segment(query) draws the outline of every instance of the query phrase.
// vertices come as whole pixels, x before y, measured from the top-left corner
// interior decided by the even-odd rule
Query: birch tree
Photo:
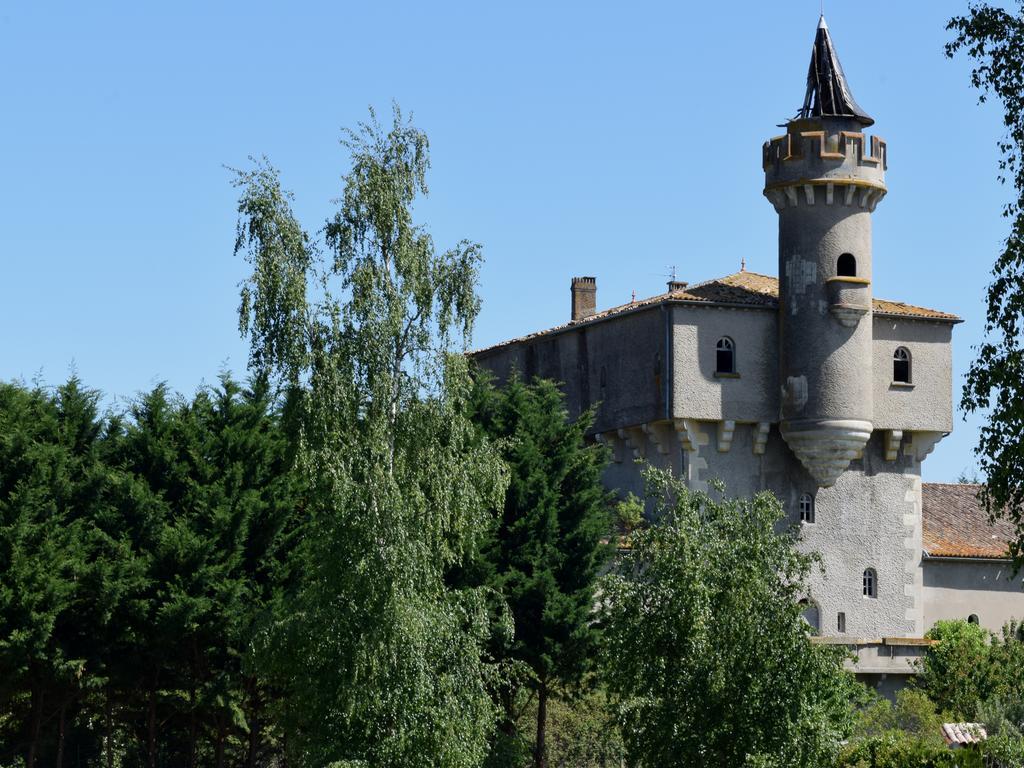
[[[251,343],[251,366],[288,388],[299,464],[310,485],[309,525],[301,550],[302,583],[292,613],[265,635],[266,655],[289,690],[289,750],[304,764],[321,765],[336,761],[377,766],[470,766],[481,762],[494,719],[483,647],[491,631],[483,591],[447,587],[443,574],[475,548],[489,523],[488,510],[499,506],[507,479],[499,455],[474,429],[469,418],[470,379],[464,355],[479,308],[476,287],[481,247],[465,241],[446,251],[436,252],[431,236],[412,220],[413,203],[427,192],[428,140],[395,106],[392,126],[385,131],[374,116],[343,136],[352,161],[335,213],[316,240],[299,224],[277,172],[265,161],[237,175],[240,197],[236,253],[243,255],[253,271],[242,287],[239,324]]]

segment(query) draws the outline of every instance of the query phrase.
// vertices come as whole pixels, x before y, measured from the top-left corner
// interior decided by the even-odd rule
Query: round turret
[[[886,143],[864,134],[862,128],[872,122],[852,99],[822,18],[808,78],[808,94],[800,117],[788,123],[786,134],[764,143],[763,162],[766,180],[764,193],[779,214],[779,280],[781,409],[780,431],[789,446],[821,487],[831,486],[865,446],[873,429],[872,376],[871,213],[885,193]]]

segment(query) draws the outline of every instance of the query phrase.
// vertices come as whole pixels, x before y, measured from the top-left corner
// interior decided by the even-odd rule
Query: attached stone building
[[[973,616],[993,630],[1012,617],[1024,617],[1024,594],[1004,558],[1009,531],[990,525],[978,508],[974,487],[922,485],[921,463],[953,426],[951,341],[956,315],[872,297],[871,216],[886,193],[887,142],[864,132],[874,121],[854,102],[822,17],[816,34],[804,106],[782,134],[763,144],[764,194],[779,214],[779,278],[744,271],[694,285],[672,280],[663,294],[598,312],[595,277],[574,278],[571,285],[572,317],[566,324],[475,352],[477,361],[503,379],[515,370],[525,377],[539,376],[562,381],[571,413],[599,404],[592,437],[608,444],[614,457],[605,482],[623,492],[643,492],[637,457],[681,475],[692,488],[703,489],[713,477],[724,481],[731,496],[773,490],[802,529],[802,547],[820,553],[825,570],[812,578],[807,615],[824,642],[846,643],[857,650],[857,670],[887,688],[901,684],[923,644],[922,635],[937,618]]]

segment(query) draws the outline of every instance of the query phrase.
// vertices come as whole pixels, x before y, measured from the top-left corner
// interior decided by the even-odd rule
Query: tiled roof
[[[957,484],[923,483],[922,489],[923,547],[925,552],[932,557],[1007,558],[1009,541],[1014,537],[1014,527],[1008,520],[1000,519],[993,523],[977,497],[981,486],[974,484]]]
[[[942,723],[942,734],[945,741],[948,746],[962,746],[972,744],[979,743],[987,739],[987,734],[983,725],[979,723]]]
[[[579,321],[573,321],[497,344],[486,349],[502,347],[534,338],[668,301],[677,301],[714,306],[742,306],[768,308],[777,308],[779,291],[777,278],[748,271],[742,271],[727,276],[687,286],[683,289],[657,295],[604,310]],[[905,317],[952,323],[961,322],[956,315],[888,300],[873,299],[873,310],[876,315]]]

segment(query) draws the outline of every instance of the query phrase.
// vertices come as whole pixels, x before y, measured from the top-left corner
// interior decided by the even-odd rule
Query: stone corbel
[[[903,430],[885,430],[884,435],[884,457],[886,461],[896,461],[903,437]]]
[[[753,426],[753,453],[756,455],[765,455],[767,442],[770,430],[770,422],[759,422]]]
[[[668,424],[659,422],[644,423],[641,428],[656,448],[657,452],[663,455],[669,455],[671,448],[671,431]]]
[[[736,424],[734,420],[724,420],[717,423],[717,446],[719,452],[728,452],[731,447]]]
[[[696,451],[698,446],[696,424],[691,420],[678,418],[674,420],[674,426],[678,436],[682,449],[686,451]]]
[[[904,453],[913,455],[917,462],[921,462],[932,452],[939,441],[945,437],[947,433],[934,431],[916,431],[910,433],[907,445]]]
[[[646,455],[646,442],[644,438],[644,432],[638,427],[630,427],[632,428],[618,429],[618,436],[632,449],[634,459],[644,459]]]
[[[624,449],[623,442],[615,431],[608,431],[610,432],[598,433],[595,436],[597,441],[609,447],[612,460],[616,463],[621,463],[623,460]]]

